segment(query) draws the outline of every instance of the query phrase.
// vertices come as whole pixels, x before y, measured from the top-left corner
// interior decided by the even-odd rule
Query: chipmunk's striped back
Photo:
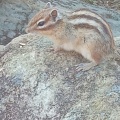
[[[82,28],[93,29],[104,37],[104,40],[108,41],[106,42],[111,42],[113,48],[114,48],[114,44],[113,35],[111,31],[110,26],[108,24],[102,17],[95,13],[87,9],[82,9],[78,10],[74,12],[70,15],[69,16],[68,18],[70,23],[72,23],[75,27],[76,28],[80,29]]]

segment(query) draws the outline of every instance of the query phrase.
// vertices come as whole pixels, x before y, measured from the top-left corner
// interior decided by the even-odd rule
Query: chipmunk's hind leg
[[[95,46],[92,46],[88,45],[90,46],[86,45],[82,47],[81,52],[82,56],[92,62],[88,63],[82,63],[75,66],[77,66],[76,69],[78,71],[86,71],[90,69],[99,64],[102,59],[102,55],[100,51],[98,53],[96,50],[94,47]]]
[[[76,69],[78,71],[84,71],[82,72],[87,71],[97,65],[97,63],[91,62],[89,63],[81,63],[77,65],[75,66],[77,66]]]

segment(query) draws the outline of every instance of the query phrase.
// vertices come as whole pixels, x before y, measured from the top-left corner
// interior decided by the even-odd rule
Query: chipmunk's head
[[[26,32],[29,33],[40,33],[49,34],[52,29],[61,18],[59,15],[58,10],[54,7],[52,6],[50,2],[48,2],[45,7],[44,9],[43,9],[32,18],[28,24],[27,29],[26,27]]]

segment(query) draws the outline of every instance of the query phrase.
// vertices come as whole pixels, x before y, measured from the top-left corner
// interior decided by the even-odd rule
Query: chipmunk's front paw
[[[61,48],[59,47],[54,47],[54,52],[57,52],[61,50]]]
[[[87,71],[98,64],[92,62],[90,63],[83,63],[76,65],[74,66],[76,66],[76,70],[79,71],[84,71],[82,72]]]
[[[55,53],[61,50],[59,47],[56,47],[52,46],[46,51],[50,52],[54,52]]]

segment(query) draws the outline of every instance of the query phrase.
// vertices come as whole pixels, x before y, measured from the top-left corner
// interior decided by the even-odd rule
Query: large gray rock
[[[111,59],[102,63],[89,71],[85,72],[76,72],[74,65],[78,64],[82,62],[89,62],[78,54],[74,52],[67,52],[63,51],[55,53],[49,49],[53,45],[48,38],[41,36],[34,35],[30,34],[26,34],[13,39],[10,43],[5,46],[0,45],[0,119],[3,120],[106,120],[119,120],[120,118],[120,61],[118,60]],[[34,0],[17,0],[17,2],[14,0],[11,1],[7,0],[1,2],[2,9],[0,12],[0,14],[4,13],[6,15],[5,20],[9,15],[9,22],[12,21],[10,25],[14,22],[18,29],[23,29],[24,31],[25,24],[20,25],[22,19],[26,24],[28,19],[24,20],[27,14],[29,19],[34,15],[34,13],[43,7],[48,0],[40,0],[42,1]],[[102,7],[88,5],[83,3],[78,0],[74,1],[70,0],[60,1],[54,1],[54,4],[58,6],[61,10],[72,10],[77,9],[82,7],[86,7],[101,14],[110,24],[115,37],[117,37],[115,42],[118,47],[120,44],[120,14],[106,9]],[[1,24],[0,30],[2,31],[0,35],[5,34],[2,28],[6,31],[7,27]],[[10,17],[8,11],[10,11],[10,13],[14,13]],[[1,21],[4,20],[4,17],[0,17]],[[14,15],[16,11],[20,14]],[[12,19],[13,15],[15,17],[13,22]],[[25,13],[25,16],[21,16]],[[7,6],[7,2],[9,3]]]
[[[76,72],[73,66],[82,62],[88,62],[78,54],[73,52],[67,52],[63,51],[56,53],[50,50],[52,43],[46,37],[28,34],[16,38],[10,43],[6,46],[7,52],[1,57],[0,92],[1,92],[0,97],[1,98],[0,107],[1,114],[0,118],[3,120],[65,120],[102,120],[106,119],[113,120],[119,120],[120,116],[120,67],[117,61],[113,60],[109,60],[108,62],[104,62],[87,72]]]

